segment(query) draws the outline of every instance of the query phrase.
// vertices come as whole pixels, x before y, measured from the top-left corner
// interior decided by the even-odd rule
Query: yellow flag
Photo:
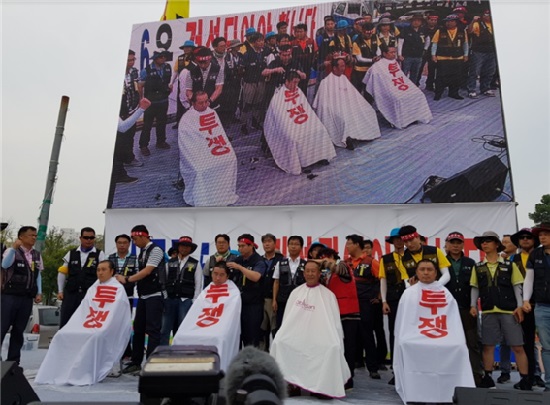
[[[161,20],[169,20],[189,17],[189,12],[190,0],[166,0],[166,4],[163,16],[162,15]]]

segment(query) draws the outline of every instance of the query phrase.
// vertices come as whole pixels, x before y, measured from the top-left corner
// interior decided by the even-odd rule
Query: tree
[[[535,204],[535,208],[533,213],[528,214],[529,218],[535,222],[536,225],[543,222],[550,223],[550,194],[546,194],[541,197],[541,204]]]
[[[71,249],[76,247],[65,240],[62,232],[53,226],[49,231],[46,237],[44,250],[42,252],[42,257],[44,265],[44,269],[42,273],[42,287],[44,304],[50,305],[57,290],[57,277],[58,269],[62,264],[62,260],[65,254]]]

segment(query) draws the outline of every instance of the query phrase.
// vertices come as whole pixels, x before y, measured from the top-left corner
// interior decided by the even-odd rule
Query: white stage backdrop
[[[244,233],[252,233],[260,247],[258,251],[263,254],[260,236],[270,232],[278,237],[277,246],[285,256],[287,240],[290,235],[300,235],[305,239],[304,257],[311,242],[319,241],[335,249],[345,258],[345,236],[356,233],[374,241],[374,254],[376,258],[391,251],[391,246],[384,241],[392,228],[410,224],[418,228],[419,233],[427,237],[429,244],[443,247],[446,235],[453,231],[461,232],[466,236],[465,253],[477,261],[480,256],[471,239],[487,230],[492,230],[501,235],[514,233],[517,228],[515,202],[500,202],[502,203],[432,204],[397,205],[309,206],[248,207],[214,208],[108,209],[106,213],[105,245],[107,254],[115,251],[114,237],[118,234],[130,234],[132,227],[139,224],[146,225],[155,242],[167,250],[180,236],[189,235],[199,246],[193,255],[203,263],[207,257],[215,251],[214,238],[217,234],[228,234],[231,238],[231,247],[235,250],[237,237]]]

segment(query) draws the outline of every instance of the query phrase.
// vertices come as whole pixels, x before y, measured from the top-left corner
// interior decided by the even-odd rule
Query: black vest
[[[190,70],[190,74],[192,81],[192,89],[194,93],[198,91],[204,91],[210,97],[214,93],[219,72],[220,72],[220,67],[218,63],[215,59],[211,59],[211,63],[209,71],[206,80],[203,80],[203,74],[201,68],[198,66],[196,66]]]
[[[156,268],[148,275],[144,278],[137,281],[137,289],[139,297],[140,297],[156,293],[162,291],[161,275],[165,272],[165,266],[164,255],[163,258]],[[138,261],[139,265],[139,271],[145,268],[147,264],[148,259],[151,252],[154,247],[159,247],[153,243],[146,249],[142,249],[140,253]]]
[[[364,58],[373,59],[376,55],[378,47],[377,42],[375,36],[370,40],[366,40],[362,37],[358,37],[355,42],[359,48],[361,52],[361,56]],[[361,62],[356,59],[355,66],[360,67],[368,67],[372,66],[372,62],[366,63],[368,62]],[[369,41],[369,43],[366,42]]]
[[[397,39],[395,36],[395,34],[390,32],[390,34],[387,39],[387,41],[386,42],[386,37],[384,37],[381,33],[377,35],[379,40],[381,44],[386,44],[387,47],[396,47],[397,45]]]
[[[475,265],[475,261],[472,259],[465,256],[462,256],[460,260],[460,270],[457,278],[452,265],[452,259],[450,255],[446,256],[451,263],[449,268],[450,280],[445,286],[451,293],[458,303],[459,308],[466,309],[470,308],[471,289],[470,282],[471,274],[472,270]]]
[[[137,83],[139,78],[139,74],[136,68],[131,68],[130,72],[125,76],[124,88],[123,89],[123,95],[121,101],[121,106],[119,116],[124,120],[128,118],[138,107],[140,98],[139,93],[137,87]]]
[[[482,20],[479,24],[480,33],[479,37],[475,35],[471,35],[472,41],[472,51],[475,52],[486,53],[495,52],[495,47],[494,36],[489,30],[486,24]]]
[[[35,297],[38,291],[37,280],[39,274],[40,254],[39,252],[33,249],[31,250],[32,262],[30,266],[25,257],[24,252],[21,248],[15,250],[14,263],[7,269],[2,268],[2,294]]]
[[[439,29],[439,40],[437,45],[437,49],[436,56],[453,57],[457,58],[463,56],[464,52],[463,47],[465,39],[465,31],[458,29],[457,30],[454,40],[452,40],[447,30],[445,29]]]
[[[264,300],[263,291],[262,287],[263,283],[261,279],[255,283],[243,276],[242,272],[236,270],[230,271],[230,279],[234,282],[241,292],[241,296],[242,304],[263,304]],[[253,270],[255,266],[258,262],[263,261],[262,257],[255,251],[248,259],[244,259],[242,256],[236,257],[235,262],[248,269]]]
[[[417,32],[411,27],[407,27],[401,34],[402,38],[404,39],[402,51],[402,56],[407,57],[412,57],[419,58],[423,56],[425,41],[425,35],[420,28]]]
[[[110,260],[115,268],[116,274],[120,274],[123,276],[130,276],[136,274],[138,271],[137,264],[137,257],[133,254],[129,253],[126,257],[122,266],[123,267],[119,267],[118,256],[115,252],[114,254],[109,255],[108,260]],[[127,282],[123,286],[125,290],[128,297],[133,297],[135,283]]]
[[[402,263],[406,270],[409,277],[412,277],[416,275],[417,262],[414,259],[412,254],[409,250],[405,250]],[[438,260],[437,255],[437,248],[433,246],[422,246],[422,259],[428,259],[435,263],[437,268],[439,268]],[[439,269],[437,278],[439,279],[441,275]]]
[[[66,292],[86,292],[91,285],[97,280],[97,265],[99,261],[99,257],[100,251],[98,250],[89,252],[85,263],[81,264],[81,253],[76,248],[70,251],[68,267],[68,273],[67,282],[65,288]]]
[[[211,255],[207,264],[203,269],[204,277],[204,287],[205,287],[212,281],[211,279],[211,275],[213,268],[217,262],[216,257],[216,255]],[[235,261],[235,260],[238,256],[232,253],[230,253],[225,259],[226,262],[230,262]],[[228,271],[232,271],[229,268]]]
[[[305,265],[306,261],[300,258],[300,263],[293,277],[291,271],[289,260],[288,258],[283,258],[279,263],[279,289],[277,297],[277,302],[286,303],[291,293],[296,287],[305,283],[304,270]]]
[[[331,37],[329,37],[327,33],[325,32],[324,31],[321,37],[320,45],[318,45],[318,59],[319,57],[318,63],[322,71],[324,68],[323,64],[327,58],[327,57],[330,53],[330,47],[329,45],[331,41],[335,38],[335,35]]]
[[[550,305],[550,265],[548,262],[548,255],[545,255],[543,246],[542,246],[535,249],[530,255],[529,262],[533,265],[534,275],[534,283],[533,292],[534,290],[533,298],[536,303],[542,303]]]
[[[522,275],[525,279],[526,270],[523,264],[522,257],[521,253],[515,253],[508,259],[512,262],[516,264]]]
[[[493,278],[486,263],[480,262],[475,265],[478,282],[479,294],[481,301],[482,310],[492,310],[496,305],[499,309],[507,311],[513,311],[517,308],[517,304],[512,283],[512,273],[513,267],[510,261],[506,260],[502,263],[498,262],[498,267]]]
[[[264,285],[264,297],[268,299],[272,299],[273,295],[273,287],[274,281],[273,276],[275,267],[278,262],[285,258],[281,253],[275,253],[275,256],[271,260],[271,261],[268,267],[268,260],[264,257],[262,257],[266,265],[266,273],[263,281]]]
[[[401,277],[401,274],[398,265],[395,261],[393,251],[392,253],[384,255],[381,259],[383,263],[386,277],[387,288],[386,301],[390,302],[394,302],[399,301],[405,289],[405,285]]]
[[[170,89],[169,87],[171,79],[171,68],[169,64],[165,63],[158,69],[154,69],[150,66],[146,66],[146,76],[144,88],[144,96],[153,102],[157,101],[168,101],[168,97],[170,93]]]
[[[350,38],[349,35],[345,34],[342,39],[340,36],[336,35],[334,36],[333,41],[333,45],[331,49],[329,50],[332,52],[344,52],[350,55],[351,55],[352,51],[352,43]]]
[[[167,273],[165,287],[169,298],[193,298],[195,289],[195,273],[197,270],[198,261],[190,256],[184,268],[180,270],[179,265],[179,258],[170,259],[167,265]]]
[[[190,69],[194,66],[195,66],[192,62],[191,57],[186,56],[185,54],[180,54],[182,55],[179,55],[177,60],[178,62],[178,69],[177,73],[179,74],[184,69]]]

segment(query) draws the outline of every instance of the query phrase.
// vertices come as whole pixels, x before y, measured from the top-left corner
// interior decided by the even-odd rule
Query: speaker
[[[40,400],[24,376],[21,368],[14,361],[1,361],[1,405],[25,405],[31,402]]]
[[[502,194],[505,181],[508,173],[508,169],[502,162],[498,156],[495,155],[472,166],[467,169],[439,182],[424,193],[422,200],[428,198],[434,203],[476,202],[488,202],[492,201]]]
[[[456,387],[452,403],[460,405],[539,405],[537,404],[545,405],[550,404],[550,392],[534,391],[524,391],[512,390],[494,389],[476,388]]]

